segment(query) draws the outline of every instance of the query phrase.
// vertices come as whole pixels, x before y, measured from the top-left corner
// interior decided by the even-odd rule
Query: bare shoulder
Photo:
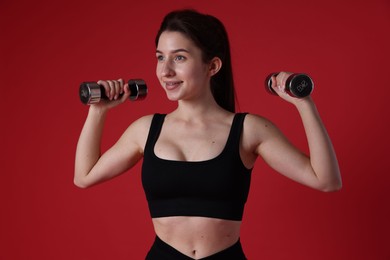
[[[269,131],[273,131],[271,130],[277,127],[268,119],[259,115],[253,114],[247,114],[247,115],[244,122],[244,131],[247,131],[251,133],[252,131],[257,132],[262,131],[262,130],[267,132]]]
[[[151,123],[153,116],[154,115],[146,115],[136,120],[131,124],[129,126],[125,131],[120,139],[120,141],[122,141],[128,143],[130,142],[137,145],[142,151],[144,147],[148,136]]]
[[[152,113],[151,115],[147,115],[139,118],[129,125],[129,127],[127,128],[125,133],[129,132],[134,135],[140,136],[143,135],[148,134],[151,123],[152,120],[154,115]]]
[[[241,139],[241,144],[240,153],[242,161],[248,169],[252,168],[259,154],[258,149],[263,142],[267,140],[273,131],[274,126],[271,121],[261,116],[254,114],[247,114],[244,121]]]
[[[271,137],[279,136],[280,132],[276,125],[268,119],[262,116],[254,114],[247,114],[244,122],[243,135],[243,139],[244,143],[248,146],[257,146],[263,142]]]
[[[149,129],[152,119],[154,115],[152,114],[150,115],[148,115],[141,117],[133,122],[129,127],[130,128],[134,128],[141,129],[145,130],[145,128]]]

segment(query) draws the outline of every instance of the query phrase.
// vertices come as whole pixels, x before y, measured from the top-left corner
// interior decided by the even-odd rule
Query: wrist
[[[101,106],[97,105],[90,105],[89,108],[89,112],[88,110],[89,115],[103,117],[105,117],[108,111],[108,108],[106,107]]]
[[[297,99],[294,103],[294,104],[298,110],[300,112],[314,110],[312,109],[316,110],[316,108],[315,104],[313,100],[310,96],[306,96],[308,97]]]

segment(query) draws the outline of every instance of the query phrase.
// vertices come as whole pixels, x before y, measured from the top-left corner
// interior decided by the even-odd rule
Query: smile
[[[165,84],[165,88],[168,90],[172,90],[178,87],[182,82],[183,81],[171,81],[169,82],[164,82]]]

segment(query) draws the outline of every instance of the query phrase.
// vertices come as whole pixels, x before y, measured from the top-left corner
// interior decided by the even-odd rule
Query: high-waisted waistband
[[[185,255],[163,241],[157,236],[151,248],[146,257],[146,260],[193,260],[193,258]],[[201,259],[204,260],[224,260],[228,259],[233,260],[246,260],[246,258],[239,239],[235,244],[219,252]]]

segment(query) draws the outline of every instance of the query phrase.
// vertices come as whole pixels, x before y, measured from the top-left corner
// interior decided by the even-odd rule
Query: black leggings
[[[151,248],[146,257],[145,260],[193,260],[193,258],[187,256],[178,251],[174,248],[166,243],[156,236],[154,243]],[[203,260],[244,260],[248,259],[245,256],[241,246],[240,239],[235,244],[230,247],[212,255],[201,259]]]

